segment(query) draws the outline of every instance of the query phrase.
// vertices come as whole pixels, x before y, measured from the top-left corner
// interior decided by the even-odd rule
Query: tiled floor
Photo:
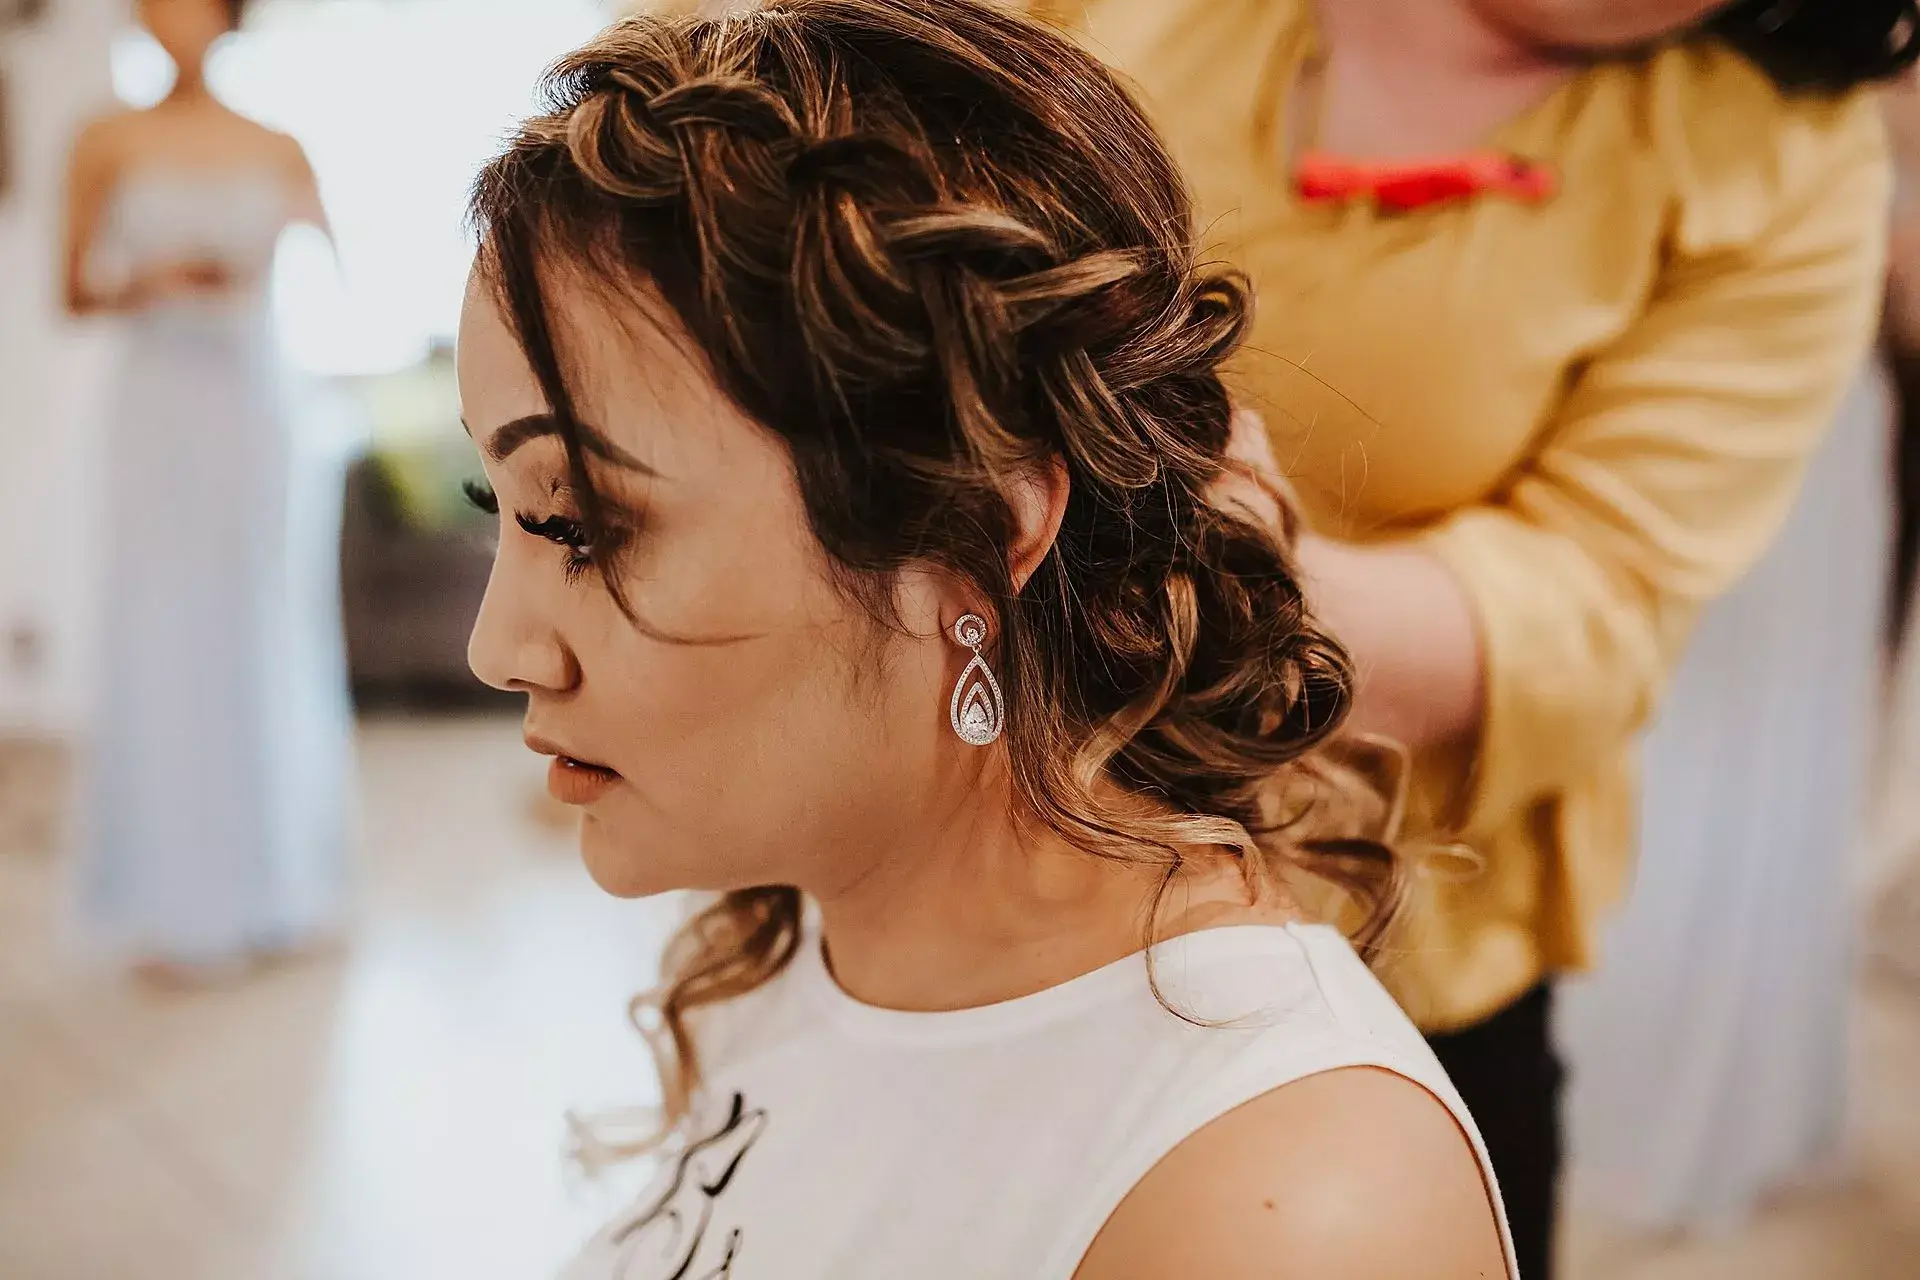
[[[0,854],[0,1276],[8,1280],[512,1280],[548,1274],[615,1193],[570,1186],[560,1159],[563,1110],[646,1100],[651,1070],[621,1015],[626,995],[648,981],[669,906],[607,901],[584,880],[565,833],[541,822],[531,800],[539,775],[508,722],[372,723],[362,737],[364,905],[349,946],[215,989],[158,996],[62,963],[53,925],[59,868],[49,859]],[[1915,1280],[1920,1270],[1920,991],[1888,984],[1864,995],[1861,1175],[1845,1186],[1784,1203],[1740,1235],[1683,1243],[1635,1241],[1578,1223],[1569,1242],[1572,1280]]]

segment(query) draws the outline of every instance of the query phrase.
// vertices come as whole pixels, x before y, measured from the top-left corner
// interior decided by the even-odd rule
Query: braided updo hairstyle
[[[978,0],[790,0],[721,19],[629,19],[557,64],[545,85],[546,104],[479,177],[473,201],[482,263],[558,421],[589,543],[605,519],[592,471],[603,464],[574,414],[563,334],[550,321],[556,280],[589,285],[682,327],[719,388],[789,450],[810,525],[848,591],[886,623],[892,575],[908,565],[936,566],[972,583],[988,603],[1007,705],[1005,750],[1018,802],[1038,821],[1093,856],[1152,863],[1170,879],[1197,846],[1232,851],[1256,886],[1304,872],[1334,886],[1363,952],[1378,938],[1396,899],[1395,861],[1379,838],[1393,805],[1321,748],[1348,710],[1352,677],[1345,652],[1313,626],[1280,535],[1208,502],[1226,464],[1231,412],[1220,369],[1247,325],[1248,297],[1236,277],[1197,265],[1189,200],[1173,164],[1135,104],[1104,68],[1055,33]],[[757,987],[790,960],[800,932],[799,891],[776,885],[730,893],[689,923],[669,948],[662,987],[635,1003],[660,1059],[670,1121],[683,1115],[698,1071],[688,1014]],[[1016,523],[1006,493],[1023,473],[1063,464],[1071,492],[1053,550],[1019,591],[1007,566]]]

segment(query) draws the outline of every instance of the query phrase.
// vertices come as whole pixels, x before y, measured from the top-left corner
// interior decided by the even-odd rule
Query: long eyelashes
[[[526,513],[517,513],[514,518],[517,525],[528,534],[542,539],[566,550],[565,571],[568,582],[577,581],[604,552],[591,543],[584,527],[578,520],[557,514],[537,518]],[[500,510],[498,498],[494,491],[483,483],[470,480],[463,483],[463,492],[468,502],[484,513],[497,516]]]
[[[565,566],[567,581],[576,581],[593,565],[596,553],[593,545],[589,543],[585,529],[578,521],[558,515],[537,519],[523,513],[517,513],[515,517],[517,524],[528,534],[541,538],[563,548],[567,552]]]
[[[477,480],[470,479],[463,481],[461,488],[467,503],[486,514],[495,516],[499,515],[499,502],[496,494],[487,484]]]

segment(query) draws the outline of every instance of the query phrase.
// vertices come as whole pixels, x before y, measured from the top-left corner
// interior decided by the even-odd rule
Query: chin
[[[583,817],[580,829],[580,847],[584,865],[596,885],[612,896],[625,899],[639,899],[686,887],[670,875],[660,860],[648,857],[644,852],[653,843],[630,834],[622,835],[591,812]]]

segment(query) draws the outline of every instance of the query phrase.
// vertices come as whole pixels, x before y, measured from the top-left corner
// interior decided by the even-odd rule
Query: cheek
[[[912,658],[888,660],[854,637],[808,629],[719,648],[679,648],[647,642],[648,653],[628,653],[616,698],[618,726],[610,759],[628,784],[596,809],[583,833],[583,854],[598,883],[613,892],[629,896],[675,888],[724,889],[769,882],[814,881],[822,871],[862,849],[898,845],[906,814],[925,811],[919,792],[934,775],[938,735],[946,725],[938,672],[920,669]]]
[[[621,724],[616,740],[621,772],[655,795],[658,805],[705,804],[715,797],[695,793],[748,781],[759,790],[783,790],[783,775],[805,773],[806,759],[822,756],[844,759],[857,753],[886,719],[885,694],[865,687],[834,640],[816,631],[799,631],[717,646],[678,646],[643,640],[617,667],[610,693]]]

